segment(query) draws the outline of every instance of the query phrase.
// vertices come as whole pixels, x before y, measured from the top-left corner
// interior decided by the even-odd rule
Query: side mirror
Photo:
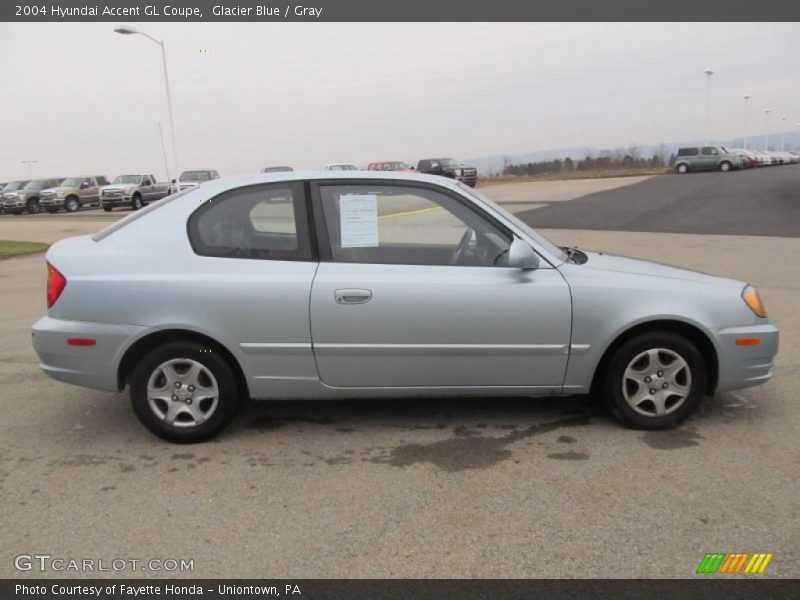
[[[520,239],[515,237],[509,249],[508,260],[508,267],[526,270],[539,268],[540,263],[539,257],[531,247],[525,242]]]
[[[84,182],[80,184],[80,189],[87,189],[89,186],[89,184],[85,182]]]
[[[177,182],[177,181],[174,177],[171,181],[172,184],[176,184]]]

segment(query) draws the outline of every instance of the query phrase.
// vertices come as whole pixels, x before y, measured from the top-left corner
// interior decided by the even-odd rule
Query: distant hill
[[[487,176],[500,173],[506,164],[523,164],[564,158],[569,157],[576,161],[584,158],[589,155],[598,156],[607,152],[614,153],[617,149],[610,148],[596,148],[584,146],[571,148],[544,150],[517,155],[496,155],[471,158],[463,160],[464,164],[476,167],[480,175]],[[786,150],[800,150],[800,132],[796,131],[784,132],[784,146]],[[675,153],[679,147],[699,145],[703,145],[703,140],[673,142],[664,144],[669,154]],[[748,139],[748,147],[760,150],[764,149],[764,133],[751,135]],[[780,150],[781,137],[780,133],[774,133],[769,136],[770,150]],[[640,146],[639,150],[643,157],[648,158],[653,155],[657,146]],[[719,143],[720,145],[734,147],[743,147],[743,141],[741,137]],[[618,148],[623,151],[628,148]]]

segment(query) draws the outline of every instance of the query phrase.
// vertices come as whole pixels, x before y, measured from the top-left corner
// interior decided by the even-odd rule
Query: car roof
[[[203,184],[200,189],[202,193],[210,195],[238,187],[260,184],[314,180],[324,181],[347,180],[377,181],[422,182],[436,185],[441,187],[458,188],[453,180],[436,175],[425,175],[414,172],[380,171],[295,171],[291,172],[276,172],[222,177]]]

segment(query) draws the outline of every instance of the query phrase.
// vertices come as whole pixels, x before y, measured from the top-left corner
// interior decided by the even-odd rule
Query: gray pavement
[[[746,280],[758,285],[783,338],[773,381],[764,386],[707,399],[695,416],[677,430],[645,433],[621,428],[586,398],[288,402],[250,403],[226,432],[210,444],[171,446],[150,435],[134,418],[126,395],[80,389],[53,381],[39,371],[30,342],[30,325],[44,313],[45,274],[41,255],[0,261],[3,306],[0,387],[4,413],[0,426],[0,501],[4,507],[0,543],[0,577],[20,576],[11,562],[16,554],[38,552],[66,558],[192,558],[196,577],[541,577],[691,577],[706,551],[774,552],[767,577],[800,577],[800,487],[797,476],[800,432],[796,391],[800,385],[800,292],[793,257],[800,252],[799,238],[560,230],[544,231],[554,242],[649,258]],[[45,241],[90,230],[109,221],[86,216],[68,221],[38,221],[23,233]],[[13,228],[0,218],[0,240],[36,218],[18,217]],[[118,576],[164,576],[162,572],[118,572]]]
[[[521,217],[537,227],[629,231],[800,237],[800,164],[725,172],[692,173],[684,175],[672,174],[649,178],[634,185],[595,192],[570,202],[548,205],[533,212],[521,211]]]

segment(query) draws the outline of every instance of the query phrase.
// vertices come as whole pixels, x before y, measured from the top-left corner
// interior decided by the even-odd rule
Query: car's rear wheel
[[[684,174],[688,172],[688,165],[684,164],[678,164],[677,169],[678,173]]]
[[[26,209],[29,214],[37,214],[41,212],[41,206],[38,199],[33,199],[29,200],[26,204]]]
[[[80,205],[78,200],[74,197],[70,197],[65,200],[64,205],[66,212],[76,212],[79,208]]]
[[[720,164],[719,170],[723,172],[727,172],[730,171],[732,166],[730,162],[724,161]]]
[[[172,342],[159,347],[147,354],[138,364],[131,375],[130,393],[134,411],[139,419],[152,433],[165,440],[180,443],[202,442],[215,436],[231,421],[238,406],[238,391],[234,373],[225,359],[208,347],[192,342]]]
[[[137,194],[135,194],[132,199],[131,205],[133,210],[138,210],[142,208],[142,202],[141,197]]]
[[[706,389],[706,373],[705,362],[700,352],[693,343],[679,335],[667,332],[651,332],[636,336],[617,349],[608,364],[604,382],[604,395],[612,413],[627,426],[642,429],[660,429],[674,427],[694,410],[702,398]]]

